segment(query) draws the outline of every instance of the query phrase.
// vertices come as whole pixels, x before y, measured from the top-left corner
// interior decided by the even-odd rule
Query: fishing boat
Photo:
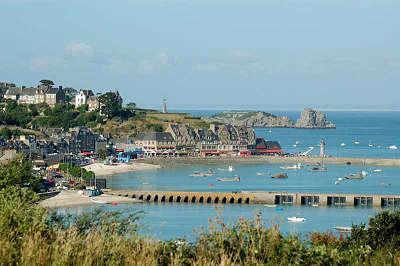
[[[306,220],[305,218],[301,217],[289,217],[286,219],[290,222],[305,222]]]
[[[362,171],[358,173],[354,173],[344,177],[347,179],[353,179],[360,180],[367,176],[369,174],[365,171]]]
[[[280,173],[276,174],[270,177],[280,179],[287,178],[288,178],[288,177],[287,173]]]
[[[303,165],[300,163],[297,164],[289,166],[281,166],[280,169],[287,170],[298,170],[303,168]]]
[[[279,205],[275,204],[266,204],[263,206],[270,208],[275,208]]]
[[[225,182],[240,182],[240,177],[238,176],[233,176],[235,177],[227,178],[217,178],[216,181]]]
[[[392,150],[396,150],[399,148],[395,145],[392,145],[388,147],[388,148]]]

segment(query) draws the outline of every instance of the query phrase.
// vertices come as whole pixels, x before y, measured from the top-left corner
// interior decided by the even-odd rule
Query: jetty
[[[318,193],[273,191],[264,191],[250,192],[245,191],[231,192],[201,192],[179,191],[147,191],[125,190],[109,190],[106,194],[131,198],[147,202],[174,203],[220,204],[268,204],[287,205],[310,206],[316,207],[323,206],[334,206],[375,207],[400,207],[400,195],[358,194]]]

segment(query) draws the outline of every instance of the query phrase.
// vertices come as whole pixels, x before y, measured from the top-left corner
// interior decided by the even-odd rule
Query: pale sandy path
[[[122,203],[138,203],[142,202],[142,201],[131,198],[117,196],[105,194],[99,195],[101,196],[91,197],[81,195],[76,191],[61,191],[59,194],[51,198],[41,201],[39,205],[46,208],[51,208],[74,207],[81,206],[98,205],[111,204],[111,203],[115,204]]]

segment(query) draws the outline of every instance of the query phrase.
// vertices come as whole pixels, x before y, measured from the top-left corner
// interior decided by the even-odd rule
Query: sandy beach
[[[93,171],[96,175],[97,176],[102,176],[111,175],[130,172],[135,171],[152,170],[160,168],[160,166],[159,165],[143,163],[133,162],[134,163],[122,164],[109,165],[105,165],[102,163],[96,163],[88,165],[84,167],[86,170]]]
[[[78,191],[61,191],[58,195],[42,201],[39,203],[41,207],[48,208],[53,208],[72,207],[83,206],[98,205],[116,203],[116,204],[121,203],[138,203],[143,202],[136,199],[106,194],[104,194],[94,197],[90,197],[78,194]]]

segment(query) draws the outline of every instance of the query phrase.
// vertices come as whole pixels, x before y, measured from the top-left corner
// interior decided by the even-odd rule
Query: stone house
[[[97,96],[92,95],[94,96],[89,96],[87,100],[88,108],[89,111],[95,111],[100,109],[100,104],[98,99]]]
[[[58,88],[51,87],[49,86],[41,85],[36,88],[15,87],[9,88],[4,96],[5,99],[11,99],[16,101],[20,104],[36,104],[45,103],[52,107],[58,103],[63,103],[65,99],[65,95],[63,90],[61,86]]]

